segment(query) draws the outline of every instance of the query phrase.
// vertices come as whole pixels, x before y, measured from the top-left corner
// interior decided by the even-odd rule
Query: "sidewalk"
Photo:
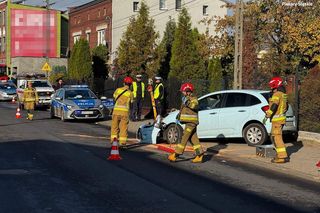
[[[238,142],[220,142],[218,141],[202,142],[203,148],[219,157],[229,158],[230,160],[245,163],[275,171],[296,176],[310,180],[320,182],[320,168],[315,166],[319,160],[320,162],[320,134],[314,133],[304,132],[300,131],[298,141],[286,143],[287,151],[290,157],[290,162],[283,164],[272,164],[270,158],[264,158],[256,155],[256,148],[248,146],[244,143]],[[139,127],[144,124],[153,123],[153,119],[135,122],[129,122],[129,141],[134,142],[135,140],[136,133]],[[108,120],[97,123],[111,128],[111,120]],[[155,149],[160,148],[154,145],[150,145],[149,147]],[[170,149],[161,149],[170,152]],[[187,149],[192,151],[192,146]],[[166,145],[161,145],[161,147],[166,147]],[[174,150],[174,147],[170,148]]]

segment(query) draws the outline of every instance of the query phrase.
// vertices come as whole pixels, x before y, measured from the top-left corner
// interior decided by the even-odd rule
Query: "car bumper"
[[[104,118],[104,115],[103,110],[97,109],[92,109],[88,110],[76,110],[67,112],[67,114],[66,118],[69,119],[76,119],[80,120],[91,119],[100,119]]]
[[[14,94],[15,95],[0,95],[0,100],[12,100],[12,98],[16,98],[18,96]]]

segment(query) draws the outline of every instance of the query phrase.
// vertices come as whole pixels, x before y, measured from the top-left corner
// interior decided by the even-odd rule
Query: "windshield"
[[[49,82],[43,81],[33,81],[32,84],[33,87],[50,87],[48,83]]]
[[[260,94],[269,102],[269,98],[271,98],[271,92],[265,92]]]
[[[89,90],[66,90],[65,93],[65,98],[70,100],[81,99],[97,99],[97,98],[94,93]]]
[[[15,86],[12,84],[0,84],[0,89],[15,89]]]

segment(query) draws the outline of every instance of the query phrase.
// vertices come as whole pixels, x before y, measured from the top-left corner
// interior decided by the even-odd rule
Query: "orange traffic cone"
[[[114,138],[113,141],[111,149],[110,157],[109,155],[108,160],[121,160],[122,158],[120,156],[118,147],[118,143],[117,138]]]
[[[14,104],[16,103],[15,98],[16,97],[12,97],[12,99],[11,103]]]
[[[16,119],[22,118],[21,117],[20,108],[18,106],[16,113]]]

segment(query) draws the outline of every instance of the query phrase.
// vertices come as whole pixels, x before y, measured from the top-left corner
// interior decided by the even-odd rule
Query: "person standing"
[[[155,79],[155,85],[153,93],[156,107],[157,115],[161,115],[163,114],[164,100],[164,86],[162,82],[162,78],[160,76],[156,76]]]
[[[55,86],[55,90],[57,90],[61,88],[63,88],[64,84],[62,77],[61,79],[60,77],[57,81],[57,85]]]
[[[187,143],[189,141],[191,142],[196,153],[196,157],[191,161],[194,163],[202,163],[204,153],[201,147],[199,139],[197,135],[197,125],[199,124],[198,113],[198,101],[197,97],[193,96],[193,92],[194,88],[191,83],[183,83],[180,90],[184,96],[180,111],[177,117],[177,119],[180,123],[185,124],[185,127],[181,141],[181,143],[176,146],[175,152],[169,155],[168,158],[169,161],[174,162],[176,161],[178,156],[183,154]]]
[[[116,138],[119,140],[119,145],[121,146],[125,146],[127,142],[128,133],[128,129],[130,110],[130,106],[133,101],[133,95],[130,89],[130,87],[133,81],[131,77],[125,77],[124,80],[124,86],[117,89],[116,90],[113,95],[115,102],[115,103],[112,115],[111,132],[111,141],[110,141],[112,144],[113,139]]]
[[[36,104],[38,104],[39,100],[38,95],[35,89],[33,88],[32,83],[33,82],[29,81],[27,83],[27,88],[24,89],[23,93],[23,97],[22,101],[25,109],[27,110],[27,119],[29,120],[33,120],[34,114],[34,109]]]
[[[133,103],[133,107],[131,115],[131,120],[134,121],[138,120],[139,121],[141,120],[142,108],[143,103],[145,95],[145,85],[142,81],[142,75],[138,74],[137,76],[136,74],[136,81],[134,82],[133,83],[131,87],[132,89],[134,99]]]
[[[272,96],[269,100],[269,110],[266,111],[266,119],[270,119],[272,123],[271,135],[271,139],[276,149],[276,157],[270,162],[277,163],[285,163],[289,161],[285,145],[284,144],[282,136],[282,128],[286,121],[286,116],[285,114],[288,108],[287,98],[286,91],[283,85],[283,80],[279,77],[273,77],[269,83],[269,85],[272,91]]]

